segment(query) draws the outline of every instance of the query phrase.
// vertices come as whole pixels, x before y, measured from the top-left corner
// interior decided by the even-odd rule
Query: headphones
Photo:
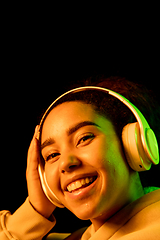
[[[81,87],[73,89],[63,94],[56,99],[49,107],[44,114],[40,122],[40,131],[45,120],[50,111],[53,109],[55,104],[66,95],[89,90],[95,90],[105,92],[110,95],[118,99],[125,105],[129,108],[136,118],[137,122],[127,124],[122,131],[122,141],[125,153],[126,158],[130,167],[134,170],[139,172],[142,171],[150,170],[152,163],[156,166],[159,162],[159,152],[158,145],[155,134],[142,114],[136,106],[135,106],[128,100],[120,94],[106,88],[90,86],[85,87]],[[44,168],[42,162],[39,165],[39,173],[43,189],[46,195],[51,202],[55,205],[61,208],[65,207],[62,204],[50,188],[47,182],[45,173]],[[39,137],[40,135],[42,133],[39,133]]]

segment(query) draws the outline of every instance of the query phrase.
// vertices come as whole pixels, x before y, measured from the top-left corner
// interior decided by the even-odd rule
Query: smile
[[[66,189],[67,189],[68,192],[71,193],[83,188],[87,187],[93,183],[97,178],[97,176],[92,176],[94,177],[86,177],[75,181],[69,184]]]

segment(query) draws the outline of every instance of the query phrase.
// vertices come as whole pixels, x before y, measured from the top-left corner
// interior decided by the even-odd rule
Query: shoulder
[[[146,236],[146,234],[151,237],[155,239],[154,236],[156,237],[160,232],[160,227],[159,229],[160,223],[160,189],[155,191],[154,191],[147,194],[139,200],[139,203],[137,200],[136,210],[132,216],[123,226],[120,231],[121,232],[126,232],[129,234],[133,233],[136,235],[135,236],[141,233],[141,234]],[[152,239],[150,238],[145,238],[148,239]]]
[[[145,187],[144,189],[144,193],[147,194],[156,190],[160,190],[160,188],[152,186],[148,187]]]

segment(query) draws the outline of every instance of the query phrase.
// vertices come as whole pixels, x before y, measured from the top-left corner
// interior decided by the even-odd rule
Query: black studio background
[[[27,196],[27,190],[25,174],[26,168],[27,151],[34,132],[34,128],[39,122],[41,116],[44,111],[54,99],[67,90],[76,82],[88,77],[103,74],[107,77],[116,75],[123,76],[133,81],[142,83],[153,90],[159,102],[159,63],[158,42],[148,40],[148,42],[138,34],[134,33],[123,35],[122,30],[119,31],[118,36],[111,39],[112,34],[101,36],[100,41],[93,41],[95,35],[101,34],[95,32],[88,40],[88,35],[80,33],[72,38],[65,34],[61,37],[57,39],[57,35],[51,36],[47,32],[43,34],[39,32],[37,33],[36,28],[28,28],[26,23],[17,26],[10,21],[4,30],[3,41],[1,48],[1,92],[0,96],[1,108],[1,116],[0,120],[1,124],[1,142],[0,177],[1,187],[0,210],[9,210],[13,213],[25,200]],[[57,226],[53,230],[61,232],[69,232],[88,224],[76,219],[71,213],[64,209],[56,209]],[[66,218],[70,219],[66,225]]]

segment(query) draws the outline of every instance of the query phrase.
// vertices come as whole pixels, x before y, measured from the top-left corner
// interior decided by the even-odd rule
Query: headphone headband
[[[137,107],[133,105],[130,101],[121,95],[120,94],[108,89],[100,87],[91,86],[87,86],[85,87],[81,87],[70,90],[66,92],[60,96],[54,101],[53,102],[48,108],[45,112],[41,120],[40,125],[41,126],[43,124],[44,120],[50,111],[54,106],[57,102],[57,101],[61,99],[65,96],[71,93],[75,93],[90,90],[99,90],[107,93],[115,97],[125,104],[132,112],[141,126],[141,128],[143,124],[145,127],[149,127],[148,123],[147,122],[142,114],[138,109]]]

